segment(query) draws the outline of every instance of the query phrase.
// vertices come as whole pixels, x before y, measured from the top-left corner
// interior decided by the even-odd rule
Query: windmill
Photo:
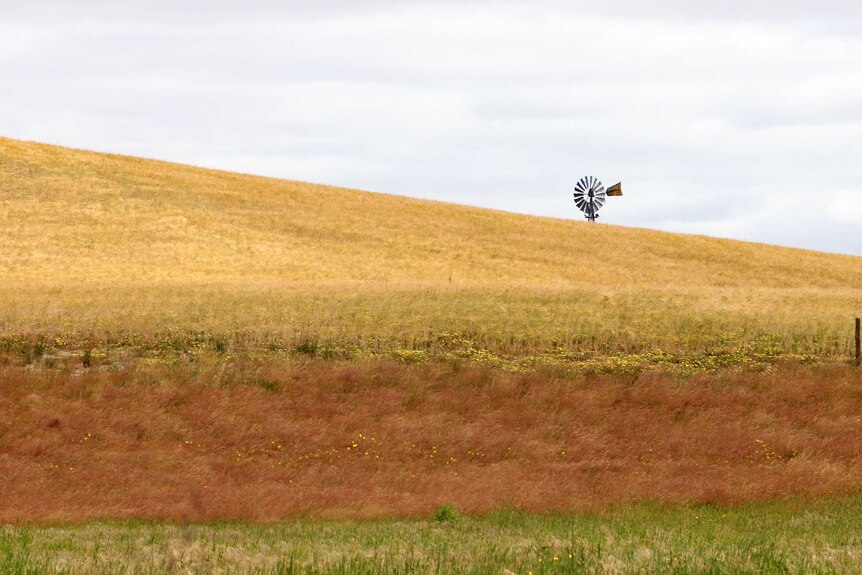
[[[594,221],[598,216],[598,210],[605,203],[607,196],[622,196],[622,190],[621,183],[617,183],[606,190],[601,182],[596,178],[592,176],[585,176],[578,181],[574,188],[574,200],[578,208],[584,213],[587,220]]]

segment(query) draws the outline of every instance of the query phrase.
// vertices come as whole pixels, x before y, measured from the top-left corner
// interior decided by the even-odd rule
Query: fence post
[[[862,327],[862,318],[856,316],[855,321],[855,366],[858,367],[862,364],[862,329],[859,328]]]

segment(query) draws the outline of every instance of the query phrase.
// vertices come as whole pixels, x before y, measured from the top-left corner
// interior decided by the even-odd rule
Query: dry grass
[[[823,288],[857,287],[862,281],[860,259],[732,241],[521,215],[289,181],[240,175],[160,162],[86,152],[4,139],[0,140],[0,188],[2,192],[2,269],[8,281],[53,285],[57,284],[144,281],[269,281],[286,282],[331,281],[412,282],[573,287],[597,287],[613,293],[620,286]]]
[[[47,521],[142,517],[182,520],[241,519],[269,521],[299,515],[358,517],[425,515],[444,502],[470,514],[507,506],[533,511],[598,509],[613,503],[635,501],[737,503],[795,495],[812,496],[858,489],[862,475],[862,372],[845,367],[783,365],[772,374],[727,372],[681,379],[650,372],[637,377],[567,376],[555,372],[518,374],[487,368],[431,364],[414,368],[387,361],[260,363],[231,360],[206,364],[130,364],[120,370],[67,368],[42,371],[8,362],[0,371],[0,522]]]
[[[862,259],[717,239],[521,215],[301,183],[227,173],[159,162],[0,139],[0,340],[39,342],[74,351],[129,340],[150,351],[166,338],[208,337],[241,349],[290,348],[308,338],[352,356],[404,349],[425,349],[442,334],[455,334],[496,355],[525,356],[559,348],[604,353],[638,353],[650,349],[685,355],[739,349],[764,336],[786,353],[845,357],[851,344],[850,319],[862,309]]]
[[[443,502],[471,514],[506,506],[532,511],[594,509],[632,500],[733,503],[856,491],[862,476],[862,374],[830,361],[850,355],[852,317],[862,310],[862,260],[853,257],[499,212],[0,139],[0,521],[79,521],[92,518],[241,519],[268,521],[307,514],[343,518],[426,515]]]
[[[743,288],[716,288],[625,291],[604,295],[599,291],[534,287],[467,287],[341,283],[321,285],[309,284],[287,286],[215,282],[174,284],[115,282],[95,286],[64,285],[53,288],[0,286],[0,341],[8,344],[41,342],[62,351],[79,351],[86,347],[109,348],[124,345],[147,351],[191,352],[194,340],[223,341],[232,352],[290,349],[308,339],[350,356],[405,350],[435,351],[440,341],[456,337],[478,348],[507,357],[556,352],[636,353],[659,350],[675,354],[702,354],[740,350],[761,339],[784,353],[849,358],[853,344],[852,315],[858,300],[856,290],[747,290]]]

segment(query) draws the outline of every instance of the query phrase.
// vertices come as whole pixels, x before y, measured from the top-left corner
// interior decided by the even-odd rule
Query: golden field
[[[523,215],[291,181],[265,178],[0,138],[0,333],[8,347],[41,340],[48,347],[77,349],[127,343],[148,348],[210,346],[234,349],[291,349],[306,342],[340,355],[424,350],[456,347],[504,358],[555,353],[562,349],[579,353],[708,355],[757,348],[771,353],[846,357],[852,345],[852,317],[862,311],[862,262],[860,258],[719,239]]]
[[[852,319],[862,308],[862,259],[726,240],[521,215],[0,139],[0,494],[0,522],[71,522],[95,519],[243,520],[272,521],[299,516],[349,518],[426,516],[443,503],[473,515],[507,507],[531,511],[599,510],[640,501],[733,505],[784,498],[860,493],[862,371],[846,365],[852,350]]]

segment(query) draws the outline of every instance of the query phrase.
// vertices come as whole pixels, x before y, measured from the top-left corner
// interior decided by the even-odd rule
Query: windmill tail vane
[[[618,183],[606,189],[602,183],[596,178],[592,176],[585,176],[578,181],[574,188],[574,200],[577,207],[584,213],[587,220],[594,221],[598,216],[598,211],[604,204],[608,197],[615,197],[622,196],[622,184]]]

